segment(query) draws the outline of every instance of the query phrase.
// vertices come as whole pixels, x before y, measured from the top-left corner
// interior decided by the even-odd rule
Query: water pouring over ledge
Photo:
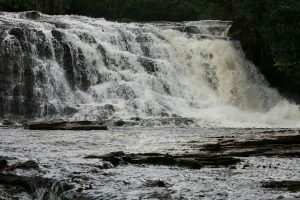
[[[207,126],[236,127],[300,127],[300,114],[299,107],[289,102],[279,95],[277,91],[269,87],[264,78],[253,64],[246,60],[238,42],[230,40],[226,35],[231,23],[220,21],[208,21],[173,23],[119,23],[79,16],[50,16],[37,13],[2,13],[0,15],[0,61],[1,65],[0,72],[0,116],[18,119],[44,119],[93,120],[117,118],[126,119],[133,117],[150,118],[173,117],[182,117],[195,118],[200,125]]]
[[[0,13],[0,115],[7,118],[37,120],[64,119],[69,120],[127,119],[134,117],[147,121],[168,120],[170,116],[176,119],[193,118],[205,127],[141,127],[137,126],[125,127],[112,126],[108,131],[78,131],[62,130],[54,131],[28,130],[20,128],[0,127],[0,198],[43,199],[145,199],[203,199],[250,199],[254,196],[261,198],[298,198],[299,194],[281,190],[263,188],[262,183],[279,184],[295,183],[299,186],[299,129],[217,128],[210,126],[241,127],[297,127],[299,123],[299,108],[285,100],[274,90],[269,88],[263,78],[254,66],[245,60],[239,44],[225,37],[231,22],[210,21],[175,23],[146,23],[123,24],[76,16],[50,16],[30,13]],[[227,166],[222,166],[230,160],[238,163]],[[141,165],[135,163],[136,159],[148,163]],[[236,159],[243,154],[247,157]]]

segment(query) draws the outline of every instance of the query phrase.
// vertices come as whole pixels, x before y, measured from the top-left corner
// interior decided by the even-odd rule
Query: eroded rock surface
[[[284,135],[286,134],[278,135],[266,134],[262,136],[255,136],[246,138],[234,139],[235,138],[230,139],[226,139],[220,138],[218,143],[214,144],[207,144],[201,149],[209,152],[213,152],[228,156],[239,156],[243,157],[256,156],[266,156],[271,157],[269,156],[286,157],[300,157],[300,136],[298,132],[298,134],[288,135],[290,134]]]

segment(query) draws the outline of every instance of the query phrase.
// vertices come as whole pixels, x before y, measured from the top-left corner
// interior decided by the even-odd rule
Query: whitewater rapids
[[[285,99],[274,89],[270,87],[259,71],[251,62],[247,60],[238,42],[230,40],[226,35],[232,23],[221,21],[205,21],[174,23],[119,23],[79,16],[50,16],[37,13],[9,13],[1,12],[0,17],[0,76],[1,83],[0,92],[3,108],[0,114],[6,118],[29,119],[67,119],[74,120],[129,119],[133,117],[148,118],[173,117],[185,117],[197,119],[200,126],[237,127],[300,127],[300,112],[299,107]]]

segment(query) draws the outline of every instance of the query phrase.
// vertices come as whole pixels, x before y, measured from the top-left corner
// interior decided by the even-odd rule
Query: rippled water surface
[[[223,129],[201,128],[172,128],[168,127],[149,128],[132,127],[128,128],[113,128],[108,131],[31,131],[20,128],[14,129],[0,128],[0,156],[7,156],[16,159],[8,161],[12,163],[17,161],[36,160],[39,164],[42,171],[32,171],[28,172],[18,171],[16,173],[34,174],[54,179],[58,181],[67,180],[77,184],[75,189],[63,194],[71,196],[77,193],[76,188],[90,186],[92,187],[81,192],[83,196],[89,199],[264,199],[287,198],[300,198],[300,193],[290,193],[285,191],[265,189],[261,187],[261,181],[279,180],[300,180],[300,159],[255,157],[243,158],[243,162],[239,163],[235,169],[223,168],[203,168],[199,170],[184,169],[176,167],[172,167],[144,165],[122,165],[116,168],[98,169],[104,163],[98,159],[84,159],[84,157],[91,154],[100,155],[117,151],[123,151],[127,153],[148,152],[156,152],[173,154],[177,153],[198,152],[200,144],[217,142],[218,137],[247,136],[255,135],[265,132],[267,129]],[[166,188],[152,187],[151,182],[161,180],[166,183]],[[74,174],[82,180],[76,182]],[[245,168],[246,163],[249,167]]]

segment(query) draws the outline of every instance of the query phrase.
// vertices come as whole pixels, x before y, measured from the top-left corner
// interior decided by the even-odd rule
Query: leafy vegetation
[[[234,20],[238,18],[243,18],[255,31],[259,32],[270,47],[273,55],[276,69],[282,78],[282,83],[288,87],[294,87],[296,90],[300,88],[300,9],[300,0],[0,0],[0,10],[9,11],[39,10],[45,13],[52,14],[73,14],[84,15],[94,17],[103,17],[110,20],[127,21],[177,21],[209,19]]]
[[[34,10],[36,8],[37,2],[34,0],[0,0],[0,10],[3,11],[13,11],[15,12],[27,10]]]

